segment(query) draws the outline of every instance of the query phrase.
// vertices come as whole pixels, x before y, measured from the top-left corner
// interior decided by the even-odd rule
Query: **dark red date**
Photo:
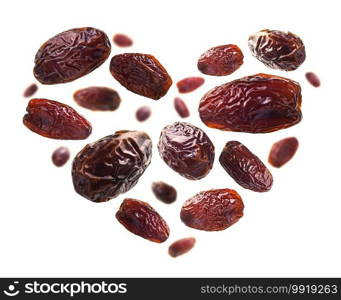
[[[73,162],[72,171],[73,184],[77,193],[90,200],[96,202],[104,202],[116,197],[121,194],[126,192],[135,186],[142,175],[150,163],[152,154],[152,143],[150,138],[145,132],[137,131],[117,131],[115,134],[107,136],[93,143],[86,146],[78,153]]]
[[[311,85],[315,87],[319,87],[321,84],[319,77],[314,73],[312,72],[307,72],[305,75],[306,78]]]
[[[117,46],[122,47],[129,47],[133,45],[133,42],[131,38],[124,34],[115,34],[113,38],[113,41]]]
[[[52,157],[52,162],[53,162],[55,166],[60,167],[66,164],[70,157],[70,152],[68,148],[64,147],[59,147],[53,152]]]
[[[170,245],[168,251],[169,255],[173,257],[177,257],[184,254],[188,252],[194,247],[196,239],[192,237],[189,238],[184,238],[179,240],[175,242]]]
[[[56,101],[45,99],[32,99],[27,106],[27,114],[24,115],[23,121],[24,125],[32,131],[42,136],[55,139],[75,140],[86,139],[91,134],[92,128],[90,123],[83,117],[76,112],[72,107]]]
[[[192,180],[197,180],[205,177],[212,168],[214,160],[214,146],[208,136],[199,128],[184,122],[177,122],[173,124],[166,126],[161,133],[158,145],[159,154],[168,166],[185,178]]]
[[[177,192],[175,188],[172,186],[164,182],[160,182],[162,181],[158,182],[153,182],[152,186],[152,190],[157,199],[167,204],[171,204],[172,203],[176,200],[177,196]]]
[[[244,57],[242,52],[238,46],[230,44],[211,48],[201,55],[198,61],[197,65],[199,70],[203,73],[207,75],[220,76],[224,76],[229,75],[236,71],[243,63],[243,59]]]
[[[23,95],[26,98],[28,98],[32,96],[37,92],[38,88],[37,84],[33,83],[27,87],[24,92]]]
[[[181,98],[177,97],[174,100],[174,107],[177,112],[181,118],[185,118],[189,117],[190,113],[188,108],[186,104]]]
[[[225,170],[238,184],[247,189],[257,192],[265,192],[270,190],[272,186],[273,182],[273,178],[270,172],[267,168],[257,156],[252,153],[249,149],[239,142],[235,141],[229,141],[225,146],[221,154],[219,159],[220,163]]]
[[[77,28],[62,32],[51,38],[41,46],[35,57],[34,75],[38,81],[44,84],[53,84],[70,82],[90,73],[104,63],[110,54],[111,48],[110,42],[107,36],[103,31],[89,27]]]
[[[151,109],[147,106],[143,106],[139,108],[136,112],[136,119],[141,122],[145,121],[150,117],[151,113]]]
[[[177,86],[179,93],[187,93],[191,92],[195,90],[204,84],[204,78],[200,77],[190,77],[180,80],[177,84]]]
[[[122,203],[116,215],[117,220],[130,232],[143,238],[157,243],[161,243],[167,240],[169,236],[169,227],[165,221],[148,203],[133,199],[125,199]]]
[[[282,166],[292,159],[292,158],[295,154],[298,148],[299,144],[298,139],[294,137],[290,137],[281,140],[273,144],[272,148],[271,148],[268,161],[274,167],[280,168]]]
[[[263,74],[258,74],[241,78],[214,88],[204,95],[200,102],[199,111],[201,120],[209,127],[230,131],[256,133],[266,133],[286,128],[294,125],[300,122],[302,118],[301,108],[301,87],[297,82],[278,76]]]
[[[229,189],[218,189],[201,192],[199,193],[185,202],[181,210],[180,218],[188,226],[196,229],[208,231],[220,231],[229,227],[238,221],[243,215],[244,204],[240,196],[236,191]]]
[[[305,51],[305,47],[301,39],[296,35],[290,32],[286,32],[275,30],[270,30],[266,29],[251,35],[248,42],[249,47],[253,55],[260,61],[270,68],[288,71],[296,70],[304,61],[306,56]]]
[[[127,53],[123,54],[120,54],[113,57],[110,64],[110,71],[113,77],[123,86],[132,92],[152,99],[157,100],[166,95],[168,90],[172,84],[172,80],[166,70],[154,56],[146,54],[134,53]]]

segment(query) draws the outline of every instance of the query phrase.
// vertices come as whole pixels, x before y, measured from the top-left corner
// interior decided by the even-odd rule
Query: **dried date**
[[[70,152],[68,148],[64,147],[59,147],[53,152],[52,157],[52,162],[53,162],[55,166],[60,167],[66,164],[70,157]]]
[[[197,180],[205,177],[212,168],[214,160],[214,146],[208,136],[199,128],[184,122],[177,122],[173,124],[166,126],[161,133],[158,145],[159,154],[168,166],[185,178],[192,180]]]
[[[110,88],[104,87],[100,87],[94,86],[96,87],[90,87],[79,90],[75,92],[73,96],[76,103],[81,106],[88,109],[96,111],[112,111],[116,110],[119,106],[121,101],[119,94],[114,90]]]
[[[152,143],[150,138],[145,132],[137,131],[128,131],[117,131],[115,134],[107,136],[93,143],[86,146],[78,153],[73,162],[72,171],[73,184],[77,193],[90,200],[96,202],[104,202],[116,197],[121,194],[126,192],[135,186],[142,175],[150,163],[152,154]]]
[[[137,110],[135,115],[137,120],[141,122],[145,121],[146,120],[150,117],[151,113],[151,109],[147,106],[143,106],[141,107]]]
[[[115,34],[113,38],[113,41],[117,46],[122,47],[129,47],[133,45],[133,42],[131,38],[124,34]]]
[[[290,137],[281,140],[273,144],[272,148],[271,148],[268,161],[274,167],[280,168],[282,166],[292,159],[292,158],[295,154],[298,148],[299,144],[298,139],[294,137]]]
[[[90,123],[83,117],[76,112],[72,107],[56,101],[45,99],[31,99],[27,107],[27,114],[24,115],[23,121],[24,125],[32,131],[42,136],[55,139],[75,140],[86,139],[91,134],[92,128]]]
[[[305,51],[305,47],[301,39],[296,35],[290,32],[286,32],[275,30],[270,30],[266,29],[251,35],[248,42],[249,47],[253,55],[260,61],[270,68],[288,71],[296,70],[304,61],[306,56]]]
[[[35,57],[34,75],[38,81],[44,84],[53,84],[70,82],[83,76],[91,72],[103,64],[110,54],[111,48],[110,42],[107,36],[103,31],[89,27],[77,28],[62,32],[51,38],[42,45]]]
[[[141,201],[133,199],[125,199],[122,203],[116,215],[117,220],[130,232],[143,238],[157,243],[161,243],[167,240],[169,236],[169,227],[165,221],[148,203]]]
[[[32,96],[37,92],[38,88],[37,84],[33,83],[27,87],[24,92],[23,95],[26,98],[28,98]]]
[[[188,108],[186,104],[181,98],[177,97],[174,100],[174,107],[176,111],[179,115],[181,118],[185,118],[189,117],[190,113]]]
[[[204,84],[204,78],[200,77],[190,77],[180,80],[177,84],[177,86],[179,93],[187,93],[191,92],[195,90]]]
[[[273,178],[270,172],[267,168],[257,156],[252,153],[249,149],[239,142],[235,141],[227,142],[221,154],[219,159],[220,163],[225,170],[238,184],[247,189],[258,192],[265,192],[270,190],[272,186],[273,182]]]
[[[312,72],[307,72],[305,75],[306,78],[311,85],[315,87],[319,87],[321,84],[319,77],[314,73]]]
[[[219,231],[224,230],[234,224],[243,216],[244,205],[242,199],[236,191],[229,189],[218,189],[214,190],[204,191],[197,194],[185,202],[181,210],[180,216],[182,221],[188,226],[196,229],[208,231]]]
[[[186,253],[191,250],[194,247],[196,239],[191,237],[189,238],[184,238],[179,240],[175,242],[170,245],[168,251],[169,255],[173,257],[177,257]]]
[[[201,120],[209,127],[230,131],[257,133],[266,133],[286,128],[294,125],[300,122],[302,118],[302,114],[300,109],[302,100],[301,93],[301,87],[297,82],[278,76],[263,74],[257,74],[255,75],[241,78],[214,88],[204,95],[200,102],[199,111]]]
[[[152,190],[157,199],[167,204],[173,203],[176,199],[177,197],[177,193],[176,189],[172,186],[164,182],[158,181],[160,182],[153,182],[152,185]]]
[[[134,53],[126,53],[114,56],[111,60],[110,65],[110,71],[113,77],[123,86],[132,92],[152,99],[157,100],[166,95],[168,90],[172,84],[172,80],[166,70],[154,56],[146,54]]]

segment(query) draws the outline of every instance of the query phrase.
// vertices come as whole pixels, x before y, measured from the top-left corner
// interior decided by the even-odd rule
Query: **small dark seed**
[[[69,160],[70,156],[70,152],[68,148],[64,147],[60,147],[53,152],[52,156],[52,160],[54,164],[58,167],[60,167],[62,166]]]
[[[174,100],[174,105],[175,109],[180,116],[180,117],[184,118],[189,117],[190,113],[187,106],[184,101],[180,98],[176,97]]]
[[[142,122],[146,120],[150,117],[151,113],[151,109],[147,106],[143,106],[139,108],[136,112],[136,119],[141,122]]]

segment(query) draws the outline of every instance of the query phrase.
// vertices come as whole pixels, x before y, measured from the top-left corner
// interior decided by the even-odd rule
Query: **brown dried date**
[[[238,221],[243,215],[244,204],[240,196],[236,191],[229,189],[218,189],[214,190],[204,191],[197,194],[185,202],[181,210],[180,216],[182,221],[188,226],[196,229],[208,231],[218,231],[226,229]]]
[[[79,90],[75,92],[73,96],[76,103],[81,106],[88,109],[96,111],[112,111],[116,110],[119,106],[121,101],[119,94],[114,90],[110,88],[104,87],[100,87],[94,86],[96,87],[90,87]]]
[[[56,101],[45,99],[31,99],[26,109],[28,113],[24,115],[23,121],[24,125],[32,131],[42,136],[55,139],[75,140],[86,139],[91,134],[92,128],[90,123],[83,117],[76,112],[72,107]]]
[[[43,84],[53,84],[70,82],[83,76],[91,72],[100,66],[109,57],[111,49],[110,41],[107,36],[103,31],[89,27],[77,28],[62,32],[51,38],[41,46],[35,57],[34,77]]]
[[[238,184],[247,189],[258,192],[265,192],[270,190],[273,183],[273,178],[270,172],[267,168],[257,156],[252,153],[249,149],[239,142],[235,141],[227,142],[221,154],[219,159],[220,163],[225,170]]]
[[[186,253],[191,250],[194,247],[196,239],[194,238],[190,237],[192,238],[184,238],[179,240],[175,242],[170,245],[168,251],[169,255],[173,257],[177,257]]]
[[[165,95],[172,84],[172,80],[166,70],[154,56],[146,54],[134,53],[127,53],[114,56],[111,60],[110,65],[110,71],[112,75],[119,83],[132,92],[155,100],[159,99]]]
[[[185,118],[189,117],[190,113],[188,108],[186,104],[181,98],[177,97],[174,100],[174,107],[176,111],[179,115],[181,118]]]
[[[124,34],[123,34],[117,33],[119,34],[115,34],[113,38],[113,41],[117,46],[122,47],[127,47],[132,46],[133,42],[131,38]]]
[[[288,71],[296,70],[304,61],[306,56],[305,51],[305,47],[301,39],[296,35],[290,32],[286,32],[275,30],[262,30],[250,36],[248,43],[250,49],[253,55],[260,61],[270,68]]]
[[[117,131],[115,134],[107,136],[93,143],[86,146],[78,153],[73,162],[72,171],[73,184],[77,193],[90,200],[96,202],[102,202],[107,201],[129,190],[134,187],[150,163],[152,154],[152,143],[150,138],[145,132],[137,131]]]
[[[199,111],[201,120],[209,127],[230,131],[257,133],[266,133],[286,128],[294,125],[300,122],[302,118],[302,114],[300,109],[301,103],[301,88],[298,83],[289,79],[277,76],[264,74],[257,74],[255,75],[241,78],[214,88],[204,95],[200,102]]]
[[[215,154],[214,151],[214,146],[208,136],[199,128],[184,122],[177,122],[164,128],[161,133],[158,145],[159,154],[168,166],[185,178],[192,180],[197,180],[206,176],[212,168]]]
[[[147,106],[143,106],[141,107],[136,111],[135,115],[137,120],[141,122],[145,121],[146,120],[150,117],[151,113],[151,109]]]
[[[70,156],[70,152],[68,148],[64,147],[59,147],[53,152],[52,157],[52,162],[53,162],[55,166],[60,167],[64,165],[69,160]]]
[[[30,97],[34,95],[38,89],[38,88],[37,84],[33,83],[27,87],[24,91],[23,96],[26,98]]]
[[[189,77],[181,80],[177,83],[177,86],[179,93],[188,93],[193,91],[200,87],[200,86],[204,84],[204,78],[200,77]]]
[[[152,190],[157,199],[167,204],[173,203],[176,199],[177,197],[177,193],[176,189],[172,186],[164,182],[160,182],[153,182],[152,185]]]
[[[148,203],[141,201],[133,199],[125,199],[122,203],[119,209],[116,214],[117,219],[126,229],[134,234],[139,236],[143,238],[157,243],[161,243],[167,240],[169,236],[169,227],[165,221]]]
[[[319,87],[321,84],[319,77],[314,73],[312,72],[307,72],[305,75],[306,78],[311,85],[315,87]]]
[[[273,167],[277,167],[278,168],[282,166],[292,159],[292,158],[295,154],[298,148],[299,144],[298,139],[294,137],[290,137],[281,140],[273,144],[272,148],[271,148],[268,161]]]
[[[211,48],[201,55],[198,61],[197,68],[203,73],[207,75],[220,76],[230,75],[238,69],[243,63],[243,59],[244,57],[242,52],[238,46],[230,44],[218,46]]]

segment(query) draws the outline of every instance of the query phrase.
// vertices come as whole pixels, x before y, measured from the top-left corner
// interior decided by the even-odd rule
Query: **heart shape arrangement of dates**
[[[213,88],[202,97],[198,109],[202,122],[209,127],[227,131],[254,133],[267,133],[290,127],[301,121],[301,88],[298,83],[287,78],[265,74],[257,74],[238,79]],[[133,188],[151,162],[152,154],[152,141],[146,132],[121,130],[85,146],[75,157],[72,166],[72,178],[75,191],[82,196],[94,202],[108,201]],[[57,34],[42,45],[35,57],[34,76],[41,84],[54,84],[71,82],[93,71],[105,62],[111,51],[110,39],[103,31],[90,27],[73,29]],[[212,168],[215,156],[214,145],[202,129],[185,122],[176,122],[162,129],[158,145],[159,154],[166,164],[177,173],[189,180],[198,180],[204,178]],[[244,204],[239,194],[233,190],[225,188],[199,192],[184,203],[180,215],[182,221],[188,226],[199,230],[212,231],[224,230],[238,221],[243,215]],[[160,62],[153,55],[137,53],[126,53],[113,56],[110,63],[110,72],[119,83],[133,93],[156,100],[165,96],[172,83],[172,79]],[[68,105],[52,100],[38,98],[29,100],[26,114],[23,119],[24,125],[32,131],[44,137],[56,139],[71,140],[85,139],[91,134],[92,125]],[[270,68],[291,71],[296,69],[305,61],[305,48],[301,39],[292,33],[272,30],[263,30],[249,37],[249,48],[256,58]],[[270,191],[273,181],[271,173],[259,158],[238,141],[228,141],[220,154],[219,162],[229,175],[242,187],[257,192]],[[166,222],[148,203],[133,199],[124,199],[116,215],[117,220],[129,231],[151,241],[159,243],[166,241],[169,235],[169,228]],[[201,73],[212,76],[224,76],[234,73],[243,63],[243,52],[235,45],[229,44],[211,48],[200,56],[197,66]],[[121,102],[118,92],[106,87],[88,87],[74,93],[75,103],[85,108],[98,111],[112,111],[118,108]],[[298,147],[298,140],[292,136],[274,144],[269,154],[269,164],[279,168],[292,158]],[[177,195],[175,188],[163,182],[153,182],[152,189],[157,198],[166,203],[174,202]],[[189,77],[177,82],[179,93],[190,93],[205,83],[203,77]],[[184,238],[173,243],[169,248],[169,254],[175,257],[188,251],[194,246],[195,238]],[[63,166],[70,157],[68,149],[62,146],[53,153],[52,159],[56,166]],[[189,111],[184,101],[178,97],[174,99],[174,106],[181,118],[189,117]],[[124,34],[116,34],[113,40],[118,46],[127,47],[132,45],[132,40]],[[144,121],[151,115],[150,107],[144,106],[136,111],[136,119]],[[306,76],[309,82],[316,87],[320,85],[318,77],[310,71]],[[33,84],[26,89],[24,96],[30,97],[37,91],[37,85]]]

